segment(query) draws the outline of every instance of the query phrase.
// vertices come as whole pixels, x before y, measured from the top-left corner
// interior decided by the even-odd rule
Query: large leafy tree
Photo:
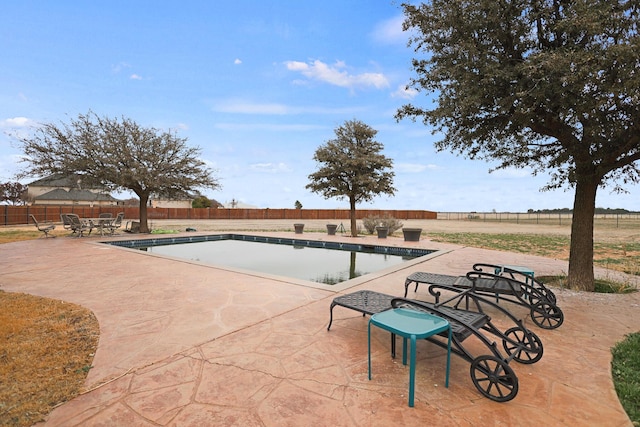
[[[140,205],[140,232],[148,232],[147,211],[149,196],[154,194],[170,198],[183,196],[197,188],[218,188],[219,184],[213,173],[200,158],[200,148],[187,146],[185,138],[180,138],[174,133],[141,126],[129,118],[116,118],[100,117],[92,112],[78,116],[67,124],[46,123],[36,129],[33,135],[20,139],[26,165],[21,176],[43,176],[53,174],[80,174],[93,183],[102,185],[111,190],[130,190],[138,196]]]
[[[356,213],[356,205],[361,202],[371,200],[376,196],[382,194],[394,195],[395,191],[393,184],[394,173],[391,169],[393,164],[392,160],[382,154],[383,145],[374,139],[378,132],[359,120],[351,120],[338,127],[334,130],[335,138],[328,141],[317,149],[314,155],[314,159],[318,164],[317,171],[309,175],[309,184],[305,187],[314,192],[321,194],[326,198],[348,199],[350,207],[351,236],[357,236]]]
[[[624,191],[621,185],[639,182],[640,136],[640,45],[638,30],[640,1],[633,0],[433,0],[420,5],[402,4],[405,15],[404,30],[414,30],[411,42],[418,57],[413,59],[414,76],[409,87],[435,94],[434,104],[424,107],[408,104],[398,110],[396,118],[421,118],[425,124],[444,134],[444,138],[436,143],[436,148],[465,154],[472,159],[480,158],[499,162],[497,168],[529,166],[537,173],[549,173],[550,180],[543,190],[569,186],[575,189],[568,278],[568,285],[573,289],[594,290],[593,255],[593,222],[597,189],[610,183],[615,191]]]

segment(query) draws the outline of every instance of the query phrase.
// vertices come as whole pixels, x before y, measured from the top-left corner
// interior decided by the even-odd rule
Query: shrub
[[[374,234],[376,231],[376,227],[380,226],[387,227],[389,236],[402,227],[404,225],[397,219],[387,214],[388,215],[380,216],[376,215],[367,217],[363,219],[363,225],[369,234]]]
[[[199,196],[192,201],[192,207],[195,208],[208,208],[212,206],[212,203],[210,199],[209,199],[205,196]]]

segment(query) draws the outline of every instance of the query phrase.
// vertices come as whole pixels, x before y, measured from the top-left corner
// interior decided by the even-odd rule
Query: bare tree
[[[45,123],[34,131],[34,135],[20,139],[24,156],[23,161],[27,164],[20,176],[43,176],[53,174],[80,174],[93,183],[102,185],[111,190],[130,190],[138,196],[140,211],[140,232],[149,232],[147,221],[147,207],[150,194],[155,194],[169,198],[184,196],[198,188],[219,188],[219,184],[213,173],[200,158],[201,149],[194,147],[188,147],[186,138],[180,138],[175,133],[141,126],[129,118],[115,119],[97,116],[93,111],[79,116],[66,124]]]
[[[310,183],[305,186],[312,191],[321,194],[326,198],[335,197],[339,199],[345,198],[349,199],[350,211],[351,233],[353,237],[357,236],[356,211],[357,203],[371,200],[376,196],[382,194],[394,195],[395,191],[393,184],[394,172],[390,170],[393,164],[392,160],[381,154],[383,148],[382,144],[374,140],[377,131],[360,121],[352,120],[335,129],[335,139],[329,140],[315,151],[314,160],[319,164],[318,170],[309,175]]]

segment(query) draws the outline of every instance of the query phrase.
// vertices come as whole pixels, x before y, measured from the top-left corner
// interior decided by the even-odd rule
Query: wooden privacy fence
[[[349,220],[350,210],[342,209],[290,209],[280,208],[276,209],[266,208],[262,209],[222,208],[153,208],[149,207],[147,211],[149,220],[174,219],[213,220],[261,220],[266,219],[275,220],[279,219],[300,220]],[[47,221],[61,222],[60,215],[64,213],[73,213],[85,218],[97,218],[101,213],[110,212],[114,217],[120,212],[125,212],[125,219],[139,219],[139,207],[108,206],[48,205],[16,206],[0,205],[1,218],[0,225],[19,225],[32,223],[28,215],[33,214],[38,221]],[[358,219],[374,216],[390,216],[400,220],[419,219],[417,220],[437,219],[437,213],[432,211],[418,210],[384,210],[360,209],[356,211]]]

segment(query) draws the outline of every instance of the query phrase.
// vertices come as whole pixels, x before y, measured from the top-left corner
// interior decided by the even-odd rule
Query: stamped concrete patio
[[[345,285],[330,287],[293,279],[225,269],[150,255],[142,252],[98,244],[100,238],[71,239],[62,237],[0,245],[0,290],[22,292],[73,302],[93,310],[100,324],[100,342],[83,394],[54,410],[44,426],[327,426],[445,425],[456,426],[538,425],[559,426],[631,426],[616,396],[610,373],[611,347],[628,333],[640,331],[640,295],[587,294],[554,289],[566,320],[559,329],[548,331],[535,327],[525,309],[507,306],[544,341],[544,356],[536,365],[511,364],[520,381],[518,397],[508,403],[495,403],[479,395],[469,376],[469,363],[453,355],[449,389],[444,387],[445,351],[427,341],[419,342],[415,408],[407,407],[408,368],[389,356],[388,333],[373,329],[373,380],[367,378],[367,317],[337,306],[331,331],[326,331],[331,300],[342,293],[366,289],[402,296],[405,277],[416,271],[460,275],[477,261],[531,266],[540,275],[567,272],[566,261],[434,243],[425,239],[410,244],[395,236],[382,241],[387,245],[424,247],[441,251],[422,260],[349,281]],[[306,232],[303,238],[353,242],[352,237]],[[294,232],[280,231],[256,234],[292,237]],[[369,236],[357,239],[376,245],[379,239]],[[418,289],[417,299],[430,299],[425,290]]]

